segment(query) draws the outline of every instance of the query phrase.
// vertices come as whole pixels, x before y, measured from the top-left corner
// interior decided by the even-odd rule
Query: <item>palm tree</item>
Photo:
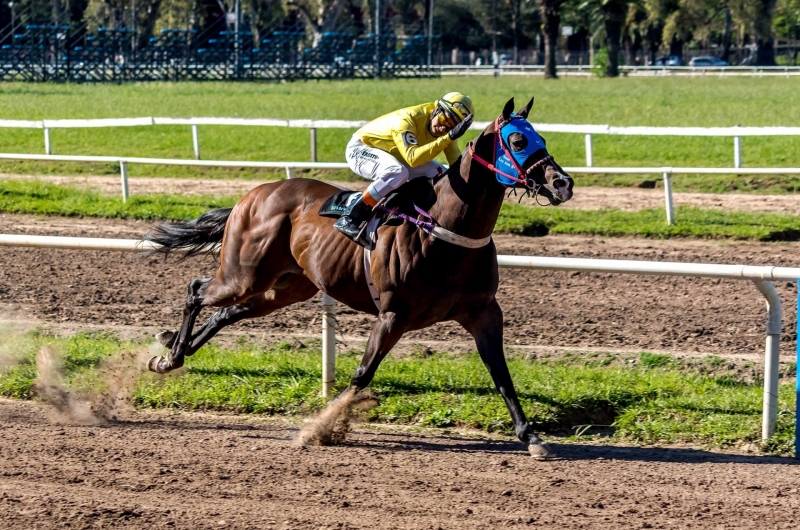
[[[630,5],[636,2],[636,0],[587,0],[581,5],[581,9],[585,9],[592,13],[592,17],[597,23],[602,24],[605,33],[608,58],[605,74],[608,77],[617,77],[619,73],[619,55],[622,35]]]
[[[543,22],[543,31],[545,38],[545,59],[544,78],[557,79],[556,59],[557,45],[561,15],[561,8],[566,0],[537,0]]]

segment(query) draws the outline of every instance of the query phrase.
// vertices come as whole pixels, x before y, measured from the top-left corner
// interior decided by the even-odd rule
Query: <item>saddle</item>
[[[404,223],[404,219],[393,213],[393,211],[414,217],[418,215],[415,206],[427,210],[435,203],[436,197],[433,187],[436,179],[422,178],[417,178],[406,183],[384,199],[382,199],[374,209],[366,224],[367,234],[372,241],[377,241],[377,229],[382,226],[398,226]],[[358,199],[362,192],[356,191],[343,190],[334,194],[324,201],[318,212],[319,216],[337,219],[346,214]]]

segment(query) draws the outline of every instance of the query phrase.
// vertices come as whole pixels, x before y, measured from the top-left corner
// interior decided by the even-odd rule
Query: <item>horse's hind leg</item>
[[[211,279],[193,279],[189,284],[187,301],[184,307],[182,323],[175,339],[168,357],[152,357],[148,363],[148,368],[152,371],[158,373],[166,373],[182,366],[184,361],[184,354],[194,323],[202,308],[205,297],[205,291]]]
[[[280,278],[270,290],[265,293],[254,296],[243,303],[221,308],[216,311],[191,338],[190,345],[185,352],[185,356],[191,356],[219,332],[223,328],[244,320],[266,316],[283,307],[307,300],[318,292],[318,288],[306,278],[298,274],[286,274]],[[178,332],[166,331],[159,335],[159,340],[163,339],[162,343],[165,347],[172,348],[178,337]]]
[[[166,332],[161,334],[164,340],[164,345],[172,349],[168,358],[153,357],[148,365],[153,372],[162,369],[172,370],[183,365],[184,357],[192,355],[219,332],[222,328],[243,320],[265,316],[286,306],[309,299],[318,291],[317,287],[305,277],[298,274],[284,274],[267,292],[254,295],[243,303],[225,306],[217,310],[199,330],[181,344],[181,339],[184,326],[177,332]]]
[[[247,211],[247,204],[240,202],[234,209],[229,218],[220,253],[220,265],[212,279],[194,280],[190,283],[189,292],[182,323],[168,356],[150,359],[148,366],[150,370],[159,373],[165,373],[182,366],[186,353],[191,345],[192,329],[199,312],[206,306],[225,307],[244,303],[253,297],[268,292],[282,275],[299,269],[288,248],[291,226],[286,215],[277,215],[264,222],[258,219],[253,219]]]

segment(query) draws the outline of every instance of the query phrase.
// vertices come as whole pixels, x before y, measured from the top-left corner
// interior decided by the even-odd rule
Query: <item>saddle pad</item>
[[[348,211],[350,207],[358,198],[361,192],[355,191],[343,190],[333,195],[327,199],[320,208],[318,212],[318,215],[337,219],[341,217],[344,213]]]

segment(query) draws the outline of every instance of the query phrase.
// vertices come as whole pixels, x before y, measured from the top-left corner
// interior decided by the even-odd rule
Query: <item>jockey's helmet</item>
[[[437,101],[437,107],[439,110],[439,121],[440,125],[444,125],[446,120],[451,121],[453,125],[457,124],[464,120],[467,116],[475,113],[474,105],[469,97],[459,92],[450,92]]]

